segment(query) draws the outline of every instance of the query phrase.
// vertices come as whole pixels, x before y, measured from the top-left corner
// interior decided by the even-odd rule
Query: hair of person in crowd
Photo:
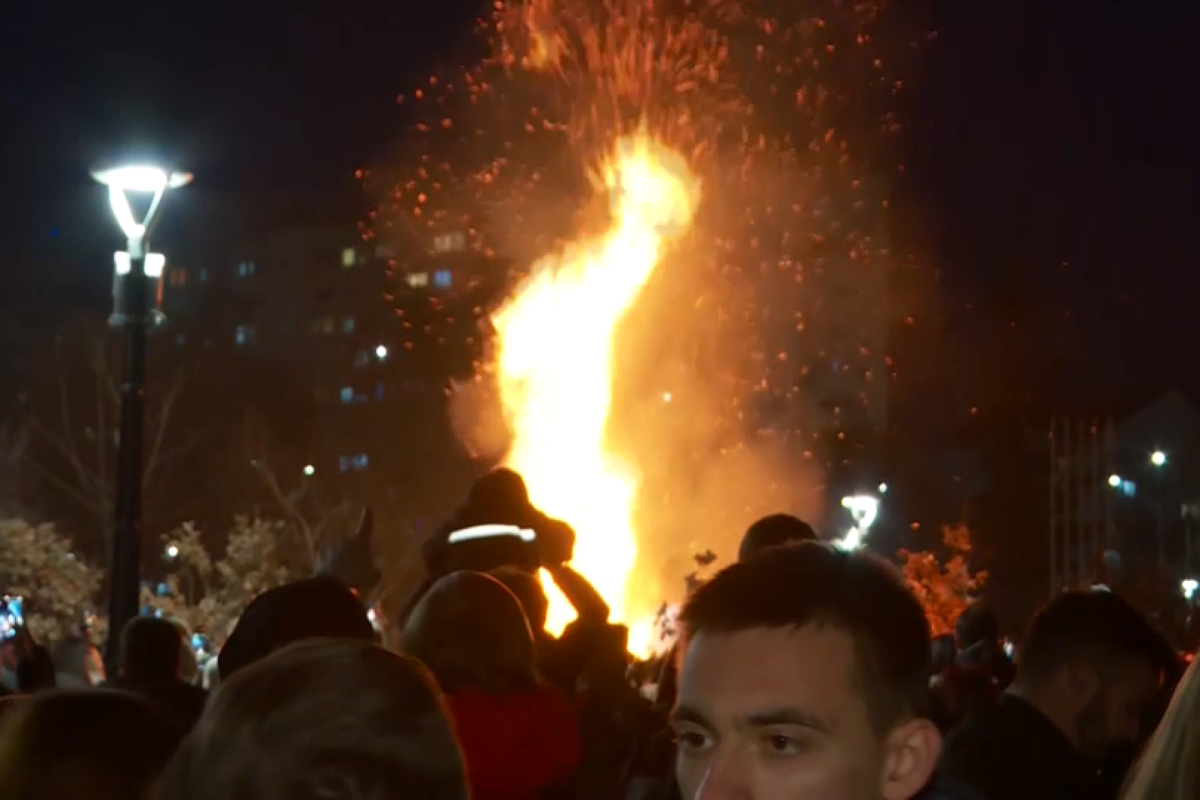
[[[817,542],[804,542],[729,566],[693,594],[680,613],[681,652],[678,700],[672,715],[680,745],[675,771],[685,797],[704,786],[711,791],[760,796],[834,796],[867,800],[908,800],[928,783],[940,751],[940,734],[928,717],[931,633],[923,608],[893,567],[864,551],[845,552]]]
[[[745,561],[773,548],[808,541],[818,541],[818,537],[811,525],[794,516],[782,512],[761,518],[749,526],[743,537],[739,547],[738,557],[739,561]]]
[[[955,623],[955,631],[954,636],[956,644],[959,650],[963,650],[981,642],[998,640],[1000,633],[999,621],[995,614],[984,601],[976,601],[969,604],[959,615]]]
[[[1194,658],[1177,687],[1166,713],[1129,774],[1121,796],[1122,800],[1188,800],[1200,796],[1200,708],[1200,677],[1198,673],[1198,659]]]
[[[528,620],[518,598],[498,580],[482,573],[462,571],[451,574],[437,581],[413,611],[401,635],[401,650],[427,665],[446,693],[453,694],[464,687],[499,693],[525,691],[538,686],[533,637]]]
[[[490,572],[490,576],[499,581],[514,594],[522,606],[532,630],[537,631],[543,629],[546,623],[549,603],[545,592],[538,577],[524,570],[514,567],[502,567]]]
[[[16,670],[17,684],[18,691],[23,694],[28,694],[56,687],[56,672],[52,657],[48,648],[43,645],[35,644],[30,648],[29,652],[18,661]]]
[[[442,696],[427,670],[414,660],[356,639],[314,640],[289,645],[243,669],[221,684],[210,700],[201,719],[164,774],[160,800],[229,800],[252,797],[258,800],[309,797],[379,800],[402,797],[414,800],[468,800],[463,761]]]
[[[119,666],[122,678],[132,684],[160,684],[181,680],[183,667],[182,654],[183,639],[179,627],[170,620],[148,616],[132,618],[125,626],[121,633],[119,656]]]
[[[1132,741],[1139,737],[1143,712],[1158,687],[1164,669],[1159,658],[1161,639],[1140,612],[1115,593],[1099,591],[1069,591],[1059,594],[1035,614],[1019,654],[1017,675],[1009,691],[1030,703],[1055,724],[1082,753],[1100,757],[1115,743]]]
[[[17,701],[5,715],[0,734],[0,794],[7,800],[121,800],[150,797],[152,787],[181,739],[180,733],[146,700],[125,692],[95,689],[50,691]]]
[[[350,638],[373,643],[376,633],[369,620],[366,608],[353,592],[337,579],[329,576],[316,576],[275,587],[257,596],[245,609],[230,633],[218,656],[218,667],[221,680],[226,680],[238,670],[289,644],[311,638]]]

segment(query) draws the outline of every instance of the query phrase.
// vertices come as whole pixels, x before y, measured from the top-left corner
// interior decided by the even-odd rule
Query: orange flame
[[[630,651],[644,656],[651,648],[656,610],[660,602],[652,570],[640,569],[633,511],[639,480],[637,470],[605,446],[614,372],[613,336],[618,323],[633,304],[671,242],[687,232],[700,199],[700,183],[683,158],[643,131],[621,140],[601,171],[612,205],[612,222],[605,234],[573,244],[538,261],[527,284],[496,314],[498,373],[502,403],[513,440],[506,462],[525,477],[532,501],[549,514],[571,523],[577,534],[573,566],[591,582],[610,604],[613,620],[630,626]],[[559,633],[574,617],[570,606],[549,580],[543,580],[551,601],[547,630]]]

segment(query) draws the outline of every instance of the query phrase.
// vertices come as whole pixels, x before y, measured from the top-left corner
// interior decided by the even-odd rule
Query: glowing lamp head
[[[168,190],[184,186],[192,180],[191,173],[169,172],[157,167],[142,165],[138,166],[127,166],[92,172],[94,179],[108,187],[110,205],[120,227],[130,240],[144,237],[152,222],[163,194]],[[141,223],[135,219],[127,195],[128,191],[154,195]]]
[[[315,473],[315,468],[312,464],[304,465],[303,474],[307,477],[312,477]]]
[[[1185,599],[1192,600],[1197,590],[1200,589],[1200,581],[1190,578],[1181,581],[1181,590]]]
[[[386,359],[389,353],[388,348],[384,345],[380,344],[375,350],[375,354],[378,359],[382,361]]]
[[[179,555],[179,549],[176,545],[172,544],[166,548],[166,554],[169,559],[176,559]]]
[[[176,172],[169,172],[157,167],[141,165],[142,166],[127,166],[92,172],[94,179],[107,186],[123,191],[131,191],[149,193],[158,192],[181,187],[189,183],[193,177],[190,173]]]
[[[1120,486],[1122,480],[1120,476],[1116,474],[1111,474],[1108,479],[1108,485],[1113,488],[1116,488]]]
[[[1153,466],[1158,467],[1165,466],[1168,460],[1166,453],[1159,450],[1157,450],[1150,454],[1150,462]]]

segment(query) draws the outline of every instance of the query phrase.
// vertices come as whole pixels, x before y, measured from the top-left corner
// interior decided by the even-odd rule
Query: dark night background
[[[1070,410],[1122,414],[1172,389],[1200,396],[1200,338],[1194,332],[1197,260],[1192,239],[1200,212],[1195,106],[1200,76],[1187,49],[1197,21],[1195,9],[1154,13],[1124,4],[1023,0],[1013,3],[924,0],[911,8],[938,35],[929,41],[901,102],[903,176],[892,185],[891,237],[900,262],[892,299],[895,314],[912,320],[892,337],[897,378],[892,397],[894,424],[952,437],[963,432],[939,429],[939,420],[962,419],[962,407],[978,408],[975,435],[1001,437],[1008,431],[1041,429],[1050,413]],[[156,155],[198,175],[194,186],[172,197],[161,237],[204,237],[219,229],[273,216],[353,216],[366,206],[352,173],[402,135],[393,97],[462,39],[477,11],[473,3],[347,2],[326,6],[268,1],[193,5],[130,3],[117,7],[21,4],[0,23],[0,173],[4,190],[0,234],[3,308],[50,313],[69,305],[107,306],[109,253],[120,241],[100,189],[87,178],[89,166],[135,153]],[[1015,454],[997,475],[1022,469]]]

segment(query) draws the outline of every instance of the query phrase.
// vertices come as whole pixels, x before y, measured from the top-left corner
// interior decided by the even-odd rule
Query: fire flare
[[[612,396],[615,329],[652,274],[670,243],[687,232],[700,198],[699,182],[684,159],[643,130],[620,141],[601,171],[611,204],[611,224],[604,234],[572,245],[537,262],[528,283],[496,314],[498,379],[506,420],[514,438],[506,462],[524,476],[533,502],[547,513],[571,523],[577,535],[573,565],[595,586],[612,607],[612,619],[629,625],[631,651],[643,654],[650,648],[655,612],[660,601],[654,585],[632,585],[638,553],[633,513],[639,478],[636,469],[606,447],[606,432]],[[550,581],[545,581],[551,602],[547,628],[556,633],[572,620],[572,610]]]

